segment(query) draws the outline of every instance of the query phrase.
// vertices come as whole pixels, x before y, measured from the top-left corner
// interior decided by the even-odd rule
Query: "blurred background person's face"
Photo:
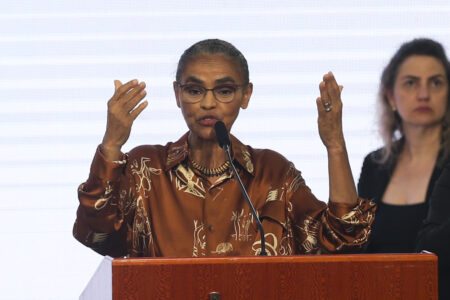
[[[391,106],[397,110],[402,120],[403,126],[430,126],[441,125],[443,119],[447,108],[448,96],[448,82],[444,67],[440,61],[433,57],[421,55],[414,55],[407,58],[401,65],[398,72],[392,92],[388,96]]]

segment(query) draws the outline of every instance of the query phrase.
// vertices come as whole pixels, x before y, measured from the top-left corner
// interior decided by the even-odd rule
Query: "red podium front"
[[[372,255],[327,255],[276,257],[238,257],[216,258],[144,258],[114,259],[106,256],[79,299],[108,299],[122,300],[129,299],[258,299],[415,299],[437,299],[437,256],[430,254],[376,254]]]

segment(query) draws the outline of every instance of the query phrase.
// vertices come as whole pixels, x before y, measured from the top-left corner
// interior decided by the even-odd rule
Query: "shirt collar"
[[[188,138],[189,132],[187,132],[177,141],[168,145],[167,157],[165,167],[166,171],[171,169],[180,164],[187,159],[189,151],[188,144]],[[232,155],[234,162],[236,162],[241,166],[243,170],[254,176],[254,166],[252,157],[250,152],[251,148],[245,145],[239,140],[237,138],[230,134],[230,138],[232,151]]]

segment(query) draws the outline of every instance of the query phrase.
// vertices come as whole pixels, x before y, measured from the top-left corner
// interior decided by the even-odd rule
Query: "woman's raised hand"
[[[130,135],[133,122],[148,105],[147,101],[140,102],[146,95],[145,87],[146,87],[145,83],[137,80],[132,80],[124,84],[122,84],[119,80],[115,80],[114,83],[115,87],[115,91],[108,103],[107,124],[101,147],[102,152],[108,160],[117,160],[121,158],[121,149],[128,139]]]
[[[318,122],[319,134],[324,145],[330,151],[337,150],[341,151],[345,147],[345,143],[342,126],[342,109],[341,92],[343,87],[338,85],[332,73],[329,72],[323,76],[323,81],[319,83],[320,96],[316,101],[318,112]]]
[[[358,198],[349,161],[344,138],[342,124],[342,105],[341,96],[342,86],[338,85],[332,73],[329,72],[323,76],[323,81],[319,84],[320,94],[316,101],[319,114],[318,120],[319,134],[327,150],[329,179],[329,200],[335,203],[344,203],[348,205],[355,206]]]

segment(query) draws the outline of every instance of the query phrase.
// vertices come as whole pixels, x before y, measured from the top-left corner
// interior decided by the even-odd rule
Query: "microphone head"
[[[217,121],[214,126],[215,131],[216,135],[219,145],[221,148],[225,148],[226,146],[230,146],[230,141],[228,132],[223,122],[221,121]]]

